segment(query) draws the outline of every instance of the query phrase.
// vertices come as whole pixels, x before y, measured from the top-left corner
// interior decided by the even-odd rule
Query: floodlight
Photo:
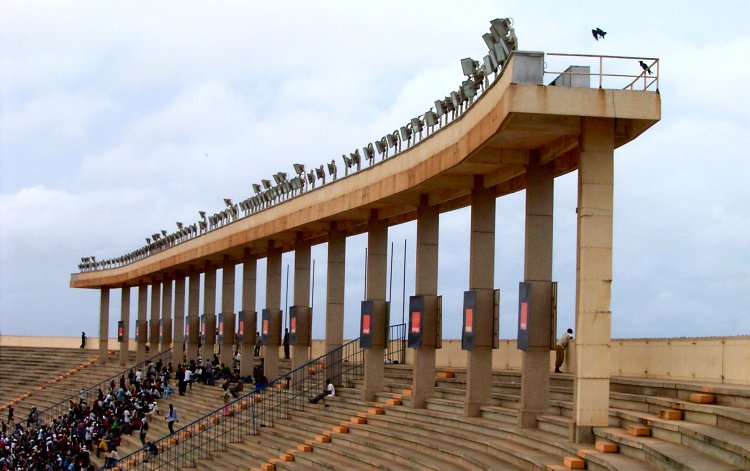
[[[240,210],[245,211],[247,211],[247,209],[245,201],[241,201],[239,204]]]
[[[329,175],[333,177],[335,181],[337,174],[337,170],[335,162],[335,160],[332,160],[331,162],[327,164],[327,167]]]
[[[168,232],[165,230],[161,230],[162,235],[165,237],[167,236]]]
[[[477,84],[472,80],[470,79],[463,82],[461,88],[463,96],[468,97],[473,97],[477,95]]]
[[[206,213],[203,211],[199,211],[199,216],[200,214],[201,218],[205,219],[206,217]]]
[[[261,192],[261,186],[257,184],[252,184],[252,187],[255,193],[257,194]]]
[[[476,61],[471,58],[465,58],[461,59],[461,63],[462,69],[464,75],[469,76],[473,75],[476,71],[476,70],[479,65],[478,61]]]
[[[393,131],[395,132],[386,135],[388,146],[392,148],[397,146],[399,141],[398,138],[398,131]]]
[[[279,172],[276,174],[281,182],[287,181],[288,177],[287,173],[283,172]]]
[[[490,30],[494,39],[497,41],[501,41],[505,39],[508,35],[511,30],[512,23],[509,18],[505,18],[499,19],[500,18],[489,21],[491,22]]]
[[[183,223],[179,222],[176,222],[176,226],[181,230],[183,227]]]
[[[302,175],[305,171],[305,166],[302,164],[293,164],[293,166],[295,171],[298,175]]]
[[[453,105],[454,109],[456,109],[460,108],[462,101],[458,93],[454,91],[455,92],[451,92],[450,97],[451,102]]]
[[[434,102],[436,113],[438,118],[442,117],[446,112],[442,100],[437,100]]]
[[[408,124],[407,126],[402,126],[400,129],[401,139],[402,143],[404,141],[409,141],[411,137],[412,133],[412,131]]]
[[[231,207],[233,204],[231,200],[231,199],[226,198],[223,200],[226,206]]]
[[[434,126],[439,123],[438,122],[439,119],[435,112],[434,113],[431,109],[424,114],[426,124],[430,127]]]
[[[350,156],[352,159],[353,165],[354,163],[357,167],[358,172],[360,170],[361,162],[361,158],[360,154],[359,149],[356,149],[355,152],[350,154]]]
[[[278,185],[280,184],[282,180],[280,178],[278,174],[277,174],[272,175],[272,176],[276,184]]]
[[[151,243],[151,239],[147,237],[145,238],[147,245],[150,245]]]
[[[325,184],[325,174],[323,165],[321,165],[321,166],[315,169],[316,176],[321,180],[322,180],[323,184]]]
[[[494,47],[491,51],[494,55],[497,62],[499,66],[504,64],[505,60],[509,57],[510,52],[504,42],[497,42]]]
[[[381,155],[385,153],[387,148],[386,144],[386,140],[385,136],[380,139],[381,140],[377,140],[374,142],[377,150],[380,155],[381,153]]]
[[[374,158],[374,148],[372,143],[370,143],[365,147],[362,148],[365,159],[372,161]]]
[[[491,72],[495,73],[497,68],[497,64],[493,64],[493,62],[490,55],[486,55],[483,59],[484,67],[488,74],[491,70]]]
[[[268,180],[264,179],[260,181],[262,182],[264,188],[267,190],[271,188],[271,182]]]
[[[494,49],[494,46],[496,42],[492,34],[490,33],[484,33],[482,37],[485,42],[487,46],[490,50]]]
[[[421,132],[423,129],[423,124],[422,120],[418,117],[416,117],[411,119],[411,127],[413,132]]]
[[[307,180],[308,184],[310,184],[314,185],[315,181],[315,173],[312,169],[307,175]]]
[[[291,180],[290,181],[291,186],[292,190],[300,190],[302,186],[300,183],[300,178],[298,177],[296,177]]]

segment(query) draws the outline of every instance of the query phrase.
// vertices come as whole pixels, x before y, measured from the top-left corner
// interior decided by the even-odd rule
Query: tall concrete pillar
[[[221,329],[222,342],[221,351],[220,362],[232,367],[233,363],[233,354],[235,335],[235,316],[234,312],[235,292],[235,271],[236,263],[225,255],[222,267],[222,307],[221,312],[222,316]]]
[[[265,375],[271,382],[279,376],[279,348],[281,337],[282,313],[280,309],[280,305],[282,266],[282,254],[281,249],[272,246],[268,248],[267,265],[266,296],[266,305],[269,315],[267,330],[267,341],[264,345],[263,351],[264,359]]]
[[[185,345],[185,274],[177,273],[175,281],[174,307],[173,324],[173,340],[172,361],[173,365],[177,365],[183,362]]]
[[[151,310],[149,330],[149,340],[150,350],[149,357],[156,355],[159,351],[160,312],[161,306],[160,307],[161,291],[161,283],[158,281],[154,281],[151,286]]]
[[[99,362],[102,363],[107,362],[109,326],[109,288],[101,288],[100,295],[100,317],[99,340]]]
[[[189,272],[188,301],[188,331],[187,354],[187,362],[197,359],[200,343],[200,321],[199,312],[200,308],[199,304],[200,300],[200,272],[192,266]]]
[[[167,351],[172,345],[172,297],[173,283],[170,277],[165,277],[162,284],[163,288],[162,296],[160,336],[160,351]]]
[[[422,323],[435,322],[437,315],[438,257],[439,229],[439,208],[435,206],[429,206],[427,195],[422,195],[417,215],[416,269],[415,280],[415,295],[426,297]],[[434,394],[436,370],[435,365],[435,343],[441,332],[434,332],[434,338],[428,340],[419,348],[415,350],[413,370],[412,403],[413,408],[424,408],[426,399]]]
[[[368,235],[367,276],[367,301],[374,301],[375,308],[372,314],[371,324],[373,328],[373,332],[377,332],[380,325],[384,328],[387,338],[387,329],[384,306],[386,298],[387,286],[387,254],[388,226],[387,221],[377,219],[375,212],[369,222]],[[367,401],[374,401],[376,393],[382,391],[384,383],[384,357],[385,345],[378,341],[365,350],[364,379],[363,399]]]
[[[137,344],[136,355],[136,363],[142,363],[146,358],[146,351],[148,324],[147,317],[148,285],[144,283],[140,283],[138,287],[138,307],[136,329]]]
[[[537,416],[546,413],[549,396],[549,364],[551,341],[554,337],[554,331],[552,315],[552,273],[554,170],[552,165],[538,165],[538,156],[532,155],[527,170],[525,240],[524,280],[531,288],[528,312],[528,349],[521,352],[522,362],[521,389],[521,405],[518,424],[522,427],[537,427]]]
[[[122,324],[122,329],[121,333],[122,339],[120,342],[119,363],[124,366],[129,363],[129,337],[130,315],[130,287],[126,285],[122,286],[121,299],[121,304],[120,308],[121,316],[120,320]],[[120,333],[118,330],[118,337]]]
[[[243,338],[241,344],[241,351],[242,359],[240,367],[240,372],[241,376],[248,376],[252,374],[253,365],[254,349],[256,341],[257,322],[256,301],[256,289],[257,257],[246,248],[243,258],[242,299],[241,303],[244,319],[243,324]]]
[[[464,411],[465,416],[480,416],[481,406],[489,404],[491,400],[492,350],[492,338],[487,342],[487,335],[493,332],[494,318],[494,269],[495,235],[495,195],[492,189],[485,188],[482,176],[476,176],[471,196],[471,222],[469,271],[470,271],[469,289],[476,292],[477,302],[473,312],[473,329],[475,337],[473,349],[468,352],[467,373],[467,387]],[[483,341],[477,342],[478,335],[484,337]]]
[[[328,241],[327,269],[326,316],[325,333],[325,350],[330,356],[326,359],[327,377],[333,381],[335,385],[340,385],[341,365],[342,357],[340,349],[333,353],[328,353],[339,348],[343,343],[344,307],[345,284],[346,236],[336,227],[336,223],[331,223]]]
[[[292,365],[293,370],[303,365],[309,361],[309,356],[310,338],[306,335],[309,331],[308,327],[312,325],[312,315],[310,307],[311,254],[311,247],[310,242],[302,239],[302,234],[298,232],[295,249],[294,294],[293,299],[293,303],[297,308],[297,315],[296,326],[298,341],[296,345],[291,345],[293,362]]]
[[[204,341],[201,351],[204,361],[211,361],[215,352],[216,336],[216,267],[207,266],[204,275],[204,298],[202,326]]]
[[[576,313],[576,366],[574,382],[574,440],[579,443],[594,443],[593,426],[607,426],[609,410],[609,383],[610,361],[612,257],[614,159],[614,123],[611,119],[583,118],[578,178]]]

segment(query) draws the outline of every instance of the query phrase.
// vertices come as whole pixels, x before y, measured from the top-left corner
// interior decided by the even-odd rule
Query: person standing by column
[[[86,336],[85,332],[82,331],[81,336],[81,342],[80,349],[84,349],[86,344]]]
[[[171,402],[169,405],[169,409],[165,417],[165,419],[167,422],[170,434],[174,434],[173,426],[175,422],[179,422],[176,410]]]
[[[565,352],[568,346],[570,340],[573,339],[573,330],[569,327],[566,332],[560,337],[556,346],[556,352],[555,373],[561,373],[560,367],[563,363],[565,358]]]
[[[289,329],[285,327],[285,332],[284,334],[282,343],[283,343],[284,354],[284,358],[286,359],[290,359],[289,340]]]

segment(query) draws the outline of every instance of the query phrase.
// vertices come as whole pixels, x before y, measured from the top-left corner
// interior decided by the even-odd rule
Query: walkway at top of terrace
[[[554,162],[555,177],[577,169],[582,118],[614,119],[616,148],[626,144],[660,120],[661,106],[658,90],[650,90],[643,73],[644,90],[543,86],[545,53],[515,51],[497,79],[461,116],[412,147],[363,171],[354,173],[216,229],[124,266],[72,274],[70,284],[74,288],[114,288],[136,285],[221,264],[226,258],[239,261],[247,251],[262,259],[270,249],[292,250],[298,237],[316,244],[325,242],[332,224],[348,236],[366,232],[371,220],[386,220],[391,226],[416,219],[418,206],[425,203],[444,212],[468,206],[472,189],[477,181],[487,188],[493,188],[497,197],[525,189],[528,164]],[[600,60],[600,73],[571,73],[570,77],[587,75],[602,77],[601,62],[604,56]],[[612,59],[635,62],[634,58],[617,57]]]

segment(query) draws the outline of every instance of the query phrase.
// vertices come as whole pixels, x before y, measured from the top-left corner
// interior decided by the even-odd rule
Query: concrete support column
[[[175,282],[174,306],[173,327],[173,340],[172,361],[173,365],[177,365],[183,362],[185,345],[185,275],[178,273]]]
[[[295,245],[295,256],[294,289],[293,304],[298,307],[298,330],[301,328],[307,330],[307,326],[311,326],[312,322],[310,306],[311,253],[311,246],[309,242],[302,239],[301,234],[299,232]],[[299,342],[295,345],[291,346],[293,359],[292,364],[293,369],[303,365],[309,361],[309,353],[310,339],[303,335],[299,335],[300,338],[305,338],[305,341]]]
[[[211,361],[214,355],[216,340],[216,267],[207,266],[204,275],[204,297],[203,314],[204,344],[201,350],[204,361]]]
[[[265,375],[271,382],[279,376],[279,348],[281,337],[282,313],[280,309],[281,282],[282,276],[282,253],[280,248],[269,247],[267,259],[266,302],[266,308],[269,312],[270,316],[268,328],[268,340],[263,349]]]
[[[200,342],[200,322],[199,313],[200,291],[200,273],[193,268],[189,271],[188,302],[188,331],[187,354],[187,362],[197,359]]]
[[[136,327],[137,346],[136,353],[136,363],[142,363],[146,358],[147,328],[147,313],[148,291],[148,285],[144,284],[139,284],[138,289],[138,309]]]
[[[162,285],[163,287],[161,313],[160,351],[167,351],[172,345],[172,298],[173,282],[170,278],[165,277]]]
[[[611,119],[583,118],[578,177],[576,313],[576,366],[574,382],[574,440],[579,443],[594,443],[593,427],[608,425],[611,316],[610,308],[612,275],[613,190],[614,176],[613,164],[614,152],[614,123]]]
[[[130,317],[130,286],[123,286],[121,294],[121,308],[120,306],[122,329],[122,339],[120,342],[119,363],[124,366],[129,363],[129,339]]]
[[[549,396],[549,364],[551,341],[554,337],[554,329],[552,317],[552,273],[554,170],[552,165],[538,166],[537,156],[532,156],[527,171],[525,241],[524,281],[531,285],[531,296],[528,314],[528,351],[521,351],[522,363],[521,388],[521,405],[518,424],[522,427],[537,427],[537,416],[546,413]]]
[[[493,304],[494,294],[495,211],[495,195],[492,189],[485,188],[482,176],[476,176],[471,196],[471,222],[469,270],[470,274],[469,289],[477,292],[477,305],[473,313],[474,330],[478,333],[487,334],[484,330],[493,326],[494,312]],[[467,387],[464,414],[468,416],[477,416],[481,414],[480,407],[491,403],[492,347],[491,343],[483,342],[479,345],[475,342],[472,350],[468,352],[467,371]]]
[[[149,331],[149,357],[156,355],[159,351],[160,310],[161,288],[161,283],[157,281],[154,281],[151,286],[151,309]]]
[[[256,301],[256,289],[257,257],[246,250],[243,259],[242,298],[241,304],[244,315],[244,333],[241,346],[241,351],[242,359],[240,367],[240,372],[241,376],[248,376],[252,374],[253,365],[254,349],[256,341],[257,322]]]
[[[437,297],[438,275],[439,212],[438,206],[429,206],[427,197],[423,194],[417,214],[416,268],[415,281],[415,294],[427,297]],[[433,395],[434,391],[436,374],[435,361],[435,339],[429,339],[429,344],[415,350],[414,357],[412,395],[412,408],[424,408],[426,399]],[[437,316],[437,302],[425,302],[424,318],[434,320]],[[429,306],[433,312],[426,312]],[[437,337],[441,336],[441,332],[437,332]]]
[[[234,312],[235,294],[235,272],[236,264],[225,255],[222,268],[222,306],[221,310],[222,318],[222,341],[220,362],[230,366],[230,368],[233,364],[233,354],[235,338],[235,316]]]
[[[367,277],[367,300],[385,303],[387,288],[387,258],[388,226],[387,221],[378,219],[374,213],[369,225],[368,234]],[[376,393],[382,391],[384,382],[384,345],[373,345],[372,347],[365,349],[364,383],[363,400],[374,401]],[[385,323],[384,312],[373,312],[372,321],[373,326],[377,323]],[[388,327],[385,325],[386,335]],[[372,328],[377,332],[377,327]]]
[[[109,288],[101,288],[100,295],[100,318],[99,341],[99,362],[102,363],[107,362],[109,326]]]
[[[336,223],[331,223],[328,241],[327,269],[326,316],[325,333],[325,349],[327,353],[340,347],[343,343],[344,307],[345,284],[346,236],[336,227]],[[339,385],[341,372],[340,366],[341,354],[340,350],[335,354],[330,354],[326,361],[327,377],[333,381],[335,385]]]

